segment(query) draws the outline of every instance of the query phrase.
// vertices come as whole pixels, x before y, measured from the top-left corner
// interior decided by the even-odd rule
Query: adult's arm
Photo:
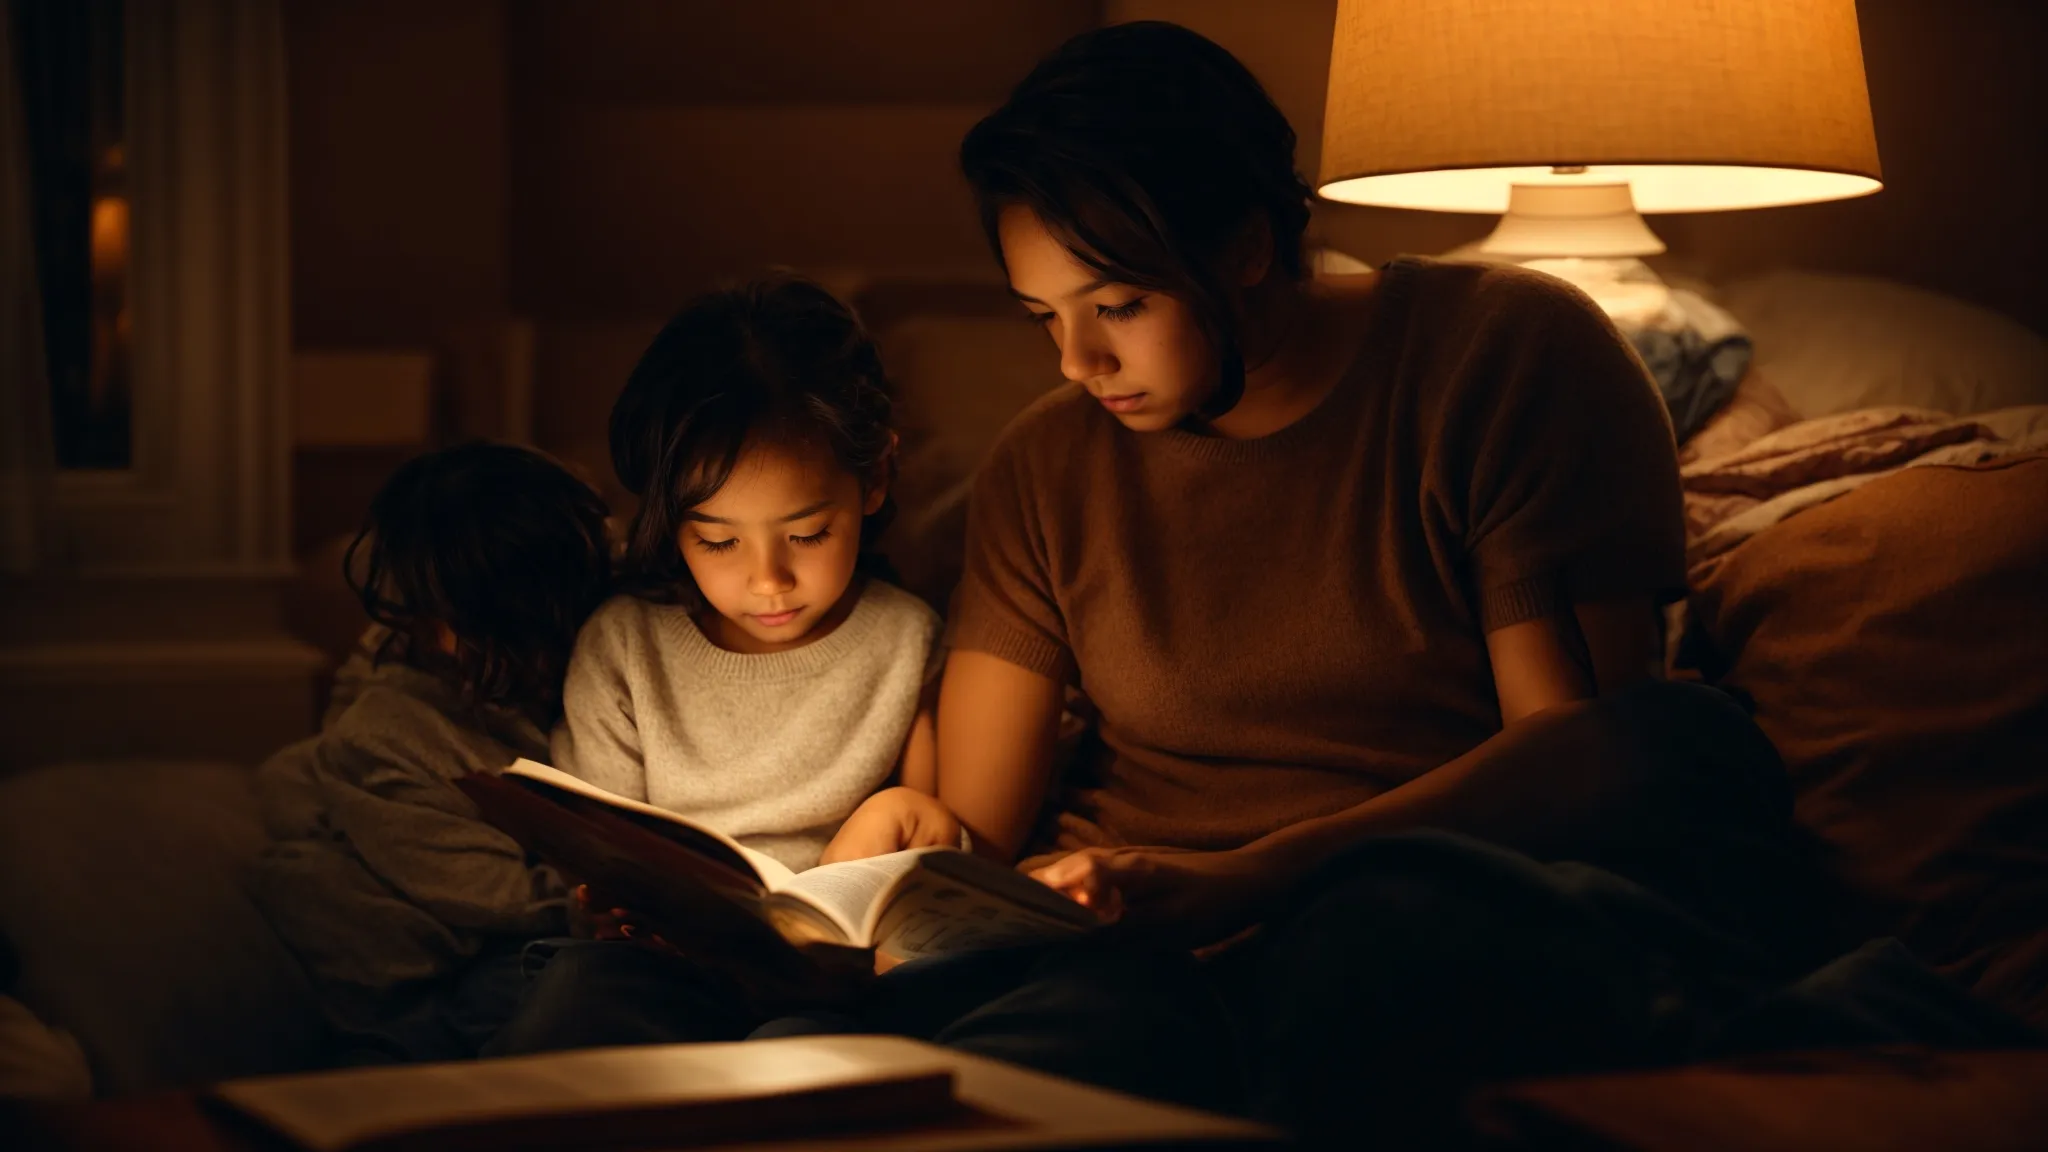
[[[1271,854],[1290,875],[1306,875],[1364,836],[1423,826],[1462,832],[1540,856],[1560,856],[1590,847],[1607,835],[1638,795],[1644,767],[1619,731],[1587,720],[1589,700],[1648,678],[1654,646],[1653,613],[1648,597],[1578,606],[1567,618],[1529,620],[1488,634],[1487,643],[1503,714],[1503,729],[1462,756],[1352,808],[1283,828],[1253,843],[1252,851]]]
[[[1355,807],[1276,831],[1235,851],[1168,854],[1144,847],[1083,850],[1038,870],[1033,875],[1085,905],[1155,927],[1195,945],[1217,940],[1256,920],[1278,895],[1366,836],[1426,827],[1459,831],[1542,856],[1570,855],[1625,825],[1645,768],[1620,734],[1587,707],[1596,694],[1619,689],[1648,677],[1655,636],[1647,596],[1579,606],[1562,618],[1524,621],[1487,634],[1505,721],[1502,731],[1455,760]]]
[[[956,650],[951,654],[942,680],[937,723],[939,797],[969,831],[978,852],[1007,863],[1017,858],[1041,809],[1049,782],[1063,693],[1060,682],[984,652]]]

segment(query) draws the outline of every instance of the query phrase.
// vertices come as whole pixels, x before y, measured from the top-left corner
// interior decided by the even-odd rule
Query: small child
[[[620,480],[643,501],[630,531],[624,575],[629,592],[604,604],[579,635],[564,691],[564,718],[551,741],[555,767],[617,793],[698,819],[795,869],[906,847],[965,844],[959,822],[936,799],[935,695],[940,667],[939,618],[924,602],[884,581],[873,545],[886,523],[897,438],[890,425],[891,393],[872,342],[847,308],[818,285],[779,277],[703,297],[672,320],[644,354],[611,413],[611,455]],[[660,1041],[738,1040],[767,1018],[732,978],[669,950],[615,942],[637,926],[611,922],[602,903],[591,909],[600,940],[559,948],[531,984],[518,1016],[491,1042],[487,1055]],[[637,925],[676,934],[688,925]]]
[[[252,871],[252,895],[312,976],[346,1064],[468,1058],[512,1011],[521,985],[516,965],[520,944],[567,930],[567,899],[559,877],[530,861],[515,841],[486,823],[451,781],[470,772],[499,772],[517,757],[545,758],[546,734],[559,715],[561,683],[579,627],[610,591],[610,558],[603,501],[590,487],[538,453],[508,445],[474,443],[428,454],[404,464],[377,495],[345,561],[346,577],[375,624],[342,670],[320,734],[281,750],[257,770],[257,786],[271,843]]]

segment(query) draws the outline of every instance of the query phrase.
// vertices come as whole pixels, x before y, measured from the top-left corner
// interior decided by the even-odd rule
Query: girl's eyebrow
[[[804,519],[835,506],[835,502],[827,498],[781,518],[781,522],[786,523]],[[713,516],[693,511],[687,511],[682,514],[683,521],[731,526],[735,522],[727,518]]]

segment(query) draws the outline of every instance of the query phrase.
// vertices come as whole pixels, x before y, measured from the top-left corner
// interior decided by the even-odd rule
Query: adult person
[[[978,962],[1011,982],[931,1034],[944,1041],[1135,1089],[1215,1104],[1228,1098],[1228,1056],[1243,1058],[1251,1108],[1315,1140],[1430,1139],[1481,1079],[1673,1060],[1746,1045],[1893,1038],[1889,1023],[1811,998],[1764,1023],[1748,1013],[1816,959],[1781,763],[1743,710],[1715,690],[1660,681],[1658,607],[1685,593],[1682,506],[1670,419],[1640,363],[1597,307],[1567,284],[1522,270],[1402,259],[1357,277],[1311,277],[1301,254],[1310,193],[1294,168],[1295,133],[1246,68],[1213,42],[1172,24],[1136,23],[1081,34],[1043,62],[963,142],[960,161],[1013,294],[1056,343],[1067,383],[1010,425],[977,477],[938,713],[939,795],[984,851],[1022,866],[1118,923],[1107,944]],[[1067,686],[1079,686],[1099,716],[1093,744],[1055,781],[1054,738]],[[1904,954],[1883,948],[1851,963],[1865,988],[1875,972],[1927,992]],[[1165,950],[1193,946],[1214,954],[1191,976]],[[1970,1019],[1975,1009],[1937,986],[1928,996]],[[1221,1003],[1211,1045],[1194,1024]]]

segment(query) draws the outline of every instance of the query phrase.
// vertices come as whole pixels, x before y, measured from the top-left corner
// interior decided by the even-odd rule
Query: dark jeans
[[[524,986],[515,1013],[480,1050],[487,1057],[620,1045],[741,1040],[766,1018],[747,1007],[744,996],[716,975],[676,957],[634,944],[561,938],[537,941],[527,946],[523,958]]]
[[[1427,830],[1368,839],[1303,887],[1254,939],[1206,962],[1103,940],[918,962],[894,970],[851,1012],[739,1020],[688,966],[618,945],[579,951],[575,967],[543,970],[502,1049],[869,1030],[909,1035],[1124,1091],[1275,1120],[1315,1144],[1426,1143],[1452,1139],[1463,1095],[1480,1083],[1505,1077],[1636,1067],[1768,1049],[1894,1042],[1985,1045],[2034,1043],[2023,1026],[1976,1002],[1887,941],[1826,964],[1781,766],[1769,743],[1727,697],[1695,686],[1655,685],[1604,700],[1583,719],[1623,734],[1654,784],[1641,805],[1641,824],[1588,861],[1543,861],[1463,836]]]
[[[683,959],[627,943],[549,940],[528,947],[528,981],[517,1012],[481,1050],[485,1057],[618,1045],[724,1041],[803,1034],[862,1032],[915,1037],[1133,1093],[1214,1108],[1237,1103],[1239,1077],[1232,1066],[1223,1003],[1198,964],[1185,952],[1154,952],[1094,942],[1054,948],[1027,946],[905,963],[879,978],[861,1003],[842,1011],[817,1011],[773,1018],[747,1006],[745,999],[717,975]],[[1135,1032],[1146,1042],[1135,1060],[1128,1039]]]
[[[447,978],[409,989],[385,990],[358,999],[339,993],[325,997],[337,1064],[351,1066],[472,1059],[515,1012],[526,984],[521,960],[523,941],[504,941],[488,947],[462,969]]]

